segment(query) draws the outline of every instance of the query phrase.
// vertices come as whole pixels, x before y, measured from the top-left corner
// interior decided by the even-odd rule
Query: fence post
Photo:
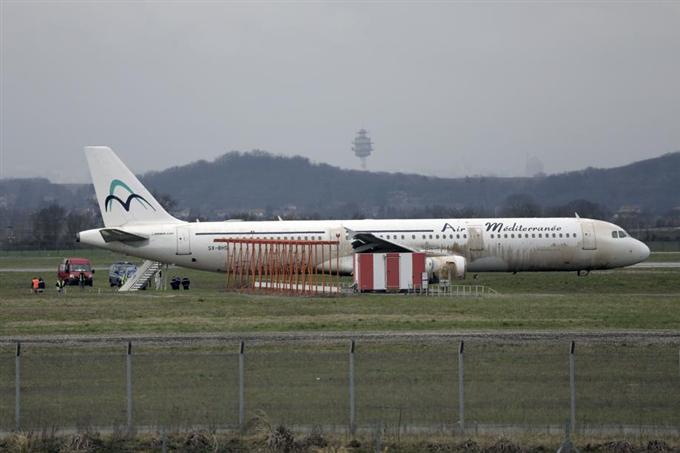
[[[127,425],[128,433],[132,432],[133,426],[132,410],[133,406],[132,393],[132,346],[131,342],[128,342],[127,349],[126,362],[127,400]]]
[[[245,426],[245,345],[244,341],[240,341],[239,348],[239,428],[242,432]]]
[[[355,398],[354,375],[354,364],[355,344],[355,340],[351,340],[349,355],[349,393],[350,415],[350,432],[353,436],[356,430],[355,409]]]
[[[461,340],[459,345],[458,358],[459,389],[459,423],[461,432],[464,432],[465,428],[464,417],[464,341]]]
[[[572,341],[570,348],[570,357],[569,361],[570,369],[570,392],[571,396],[570,401],[570,411],[571,415],[570,422],[571,423],[570,430],[572,433],[575,429],[576,425],[576,398],[575,375],[575,341]]]
[[[20,390],[21,378],[20,374],[21,364],[21,345],[19,341],[16,345],[15,370],[15,427],[16,431],[20,431],[20,420],[21,410],[20,395],[21,397]]]

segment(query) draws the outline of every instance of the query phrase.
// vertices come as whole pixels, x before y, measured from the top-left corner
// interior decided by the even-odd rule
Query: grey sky
[[[136,173],[214,157],[230,150],[264,149],[277,154],[307,156],[313,160],[351,168],[360,167],[350,148],[355,131],[366,126],[376,144],[368,163],[370,169],[454,176],[469,174],[523,175],[527,155],[538,156],[549,173],[592,166],[609,167],[680,149],[680,2],[606,3],[581,2],[357,3],[103,2],[20,2],[1,0],[2,101],[0,177],[46,176],[55,181],[89,181],[81,148],[88,144],[110,144]]]

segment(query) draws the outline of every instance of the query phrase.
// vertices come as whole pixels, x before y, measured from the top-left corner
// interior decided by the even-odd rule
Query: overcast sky
[[[611,167],[680,149],[680,2],[335,2],[331,3],[273,2],[49,2],[1,0],[2,99],[0,177],[46,176],[57,182],[89,182],[81,147],[90,144],[112,146],[136,173],[212,158],[231,150],[263,149],[277,154],[306,156],[314,161],[358,169],[350,144],[357,129],[367,127],[376,146],[368,162],[369,169],[449,176],[472,174],[523,175],[528,155],[538,157],[549,173],[588,167]]]

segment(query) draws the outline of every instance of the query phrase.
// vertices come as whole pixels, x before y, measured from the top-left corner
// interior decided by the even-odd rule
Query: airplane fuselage
[[[573,271],[617,268],[637,263],[647,258],[650,252],[646,245],[627,235],[620,227],[607,222],[574,217],[569,218],[428,219],[355,220],[226,222],[166,223],[127,224],[116,228],[125,232],[142,236],[148,239],[130,242],[114,241],[105,242],[99,228],[79,233],[79,242],[142,258],[202,270],[224,272],[226,267],[225,245],[213,241],[220,238],[282,239],[287,240],[339,240],[339,259],[341,272],[348,273],[352,272],[352,233],[369,233],[380,239],[410,249],[425,252],[429,257],[460,256],[465,258],[467,272]],[[329,269],[328,256],[325,263],[320,261],[314,264]]]

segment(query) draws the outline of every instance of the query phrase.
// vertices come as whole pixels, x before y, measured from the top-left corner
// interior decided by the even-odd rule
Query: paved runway
[[[56,274],[58,268],[54,267],[48,268],[0,268],[0,272],[27,273],[52,273]],[[109,267],[94,267],[93,269],[97,271],[108,271]]]
[[[680,262],[642,262],[628,267],[631,268],[680,268]]]

